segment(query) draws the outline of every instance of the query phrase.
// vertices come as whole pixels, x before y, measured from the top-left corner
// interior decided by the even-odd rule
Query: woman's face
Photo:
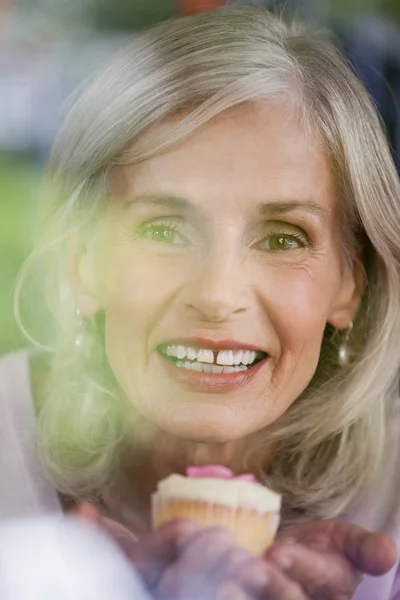
[[[327,160],[320,148],[311,142],[282,106],[233,108],[195,132],[192,137],[164,155],[134,165],[115,167],[110,176],[110,200],[102,231],[103,248],[96,276],[102,280],[102,294],[96,297],[96,309],[104,309],[106,316],[106,350],[111,367],[126,395],[142,415],[159,428],[184,439],[217,443],[237,440],[269,425],[283,414],[310,382],[317,366],[324,329],[328,322],[339,328],[346,328],[354,314],[359,299],[352,269],[346,270],[341,260],[341,240],[335,189]]]

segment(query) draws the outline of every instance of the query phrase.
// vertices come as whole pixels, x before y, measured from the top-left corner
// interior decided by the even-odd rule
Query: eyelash
[[[179,234],[183,239],[184,237],[181,232],[181,228],[177,225],[177,221],[181,223],[185,220],[180,217],[169,217],[161,219],[152,219],[144,222],[140,224],[136,231],[136,235],[139,237],[144,237],[148,234],[152,232],[155,228],[164,228],[169,230],[173,234]]]
[[[285,226],[286,225],[282,224],[282,228],[279,227],[272,231],[265,231],[260,235],[258,239],[254,244],[255,247],[260,244],[269,238],[278,237],[286,238],[294,241],[300,245],[300,249],[308,248],[312,248],[311,240],[305,232],[297,233],[285,231]],[[270,252],[274,252],[272,249]]]
[[[172,235],[178,235],[182,238],[181,242],[176,243],[166,240],[159,240],[155,243],[165,243],[171,245],[184,245],[185,241],[185,237],[182,233],[180,225],[186,220],[179,216],[170,216],[168,217],[148,220],[140,224],[136,231],[136,237],[146,237],[146,234],[151,234],[157,228],[164,228],[169,231]],[[309,248],[313,245],[305,232],[297,233],[285,231],[286,224],[282,223],[281,227],[278,225],[274,231],[264,231],[254,243],[252,247],[256,247],[269,238],[279,237],[293,240],[301,247],[294,250],[300,249]],[[265,252],[277,252],[287,250],[287,249],[259,249]]]

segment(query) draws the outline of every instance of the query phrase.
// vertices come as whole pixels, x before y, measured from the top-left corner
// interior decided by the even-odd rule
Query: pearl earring
[[[339,348],[338,355],[338,359],[339,365],[343,367],[348,365],[350,361],[350,355],[348,346],[348,342],[351,332],[353,328],[353,322],[350,322],[349,325],[345,331],[342,342]]]

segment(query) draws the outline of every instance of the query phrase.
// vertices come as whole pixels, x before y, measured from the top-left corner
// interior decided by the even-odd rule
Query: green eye
[[[144,223],[138,228],[137,232],[138,236],[150,240],[148,241],[173,245],[184,244],[185,241],[177,226],[171,223],[170,224],[154,223]]]
[[[147,235],[145,236],[152,240],[151,241],[167,243],[171,244],[176,243],[177,237],[177,232],[171,229],[164,227],[154,227],[149,231],[147,231]]]
[[[274,252],[281,251],[294,250],[300,248],[304,248],[306,245],[305,241],[299,236],[291,234],[271,234],[261,241],[257,246],[262,250]]]

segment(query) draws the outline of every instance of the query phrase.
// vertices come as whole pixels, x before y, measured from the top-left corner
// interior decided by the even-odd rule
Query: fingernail
[[[281,569],[285,570],[289,570],[293,565],[293,558],[290,557],[286,555],[281,555],[277,557],[276,557],[275,561],[279,566]]]
[[[245,600],[249,597],[235,584],[230,584],[229,582],[221,587],[217,592],[217,596],[218,600]]]
[[[199,528],[196,522],[186,521],[183,526],[178,533],[177,538],[177,542],[178,548],[186,544],[187,540],[197,532]]]
[[[185,535],[190,535],[194,533],[199,530],[199,527],[197,523],[193,521],[187,520],[184,524],[182,534]]]
[[[226,600],[246,600],[247,596],[242,592],[238,590],[233,591],[230,595],[226,597]]]
[[[293,545],[297,543],[297,540],[293,537],[288,537],[283,540],[283,543],[290,545]]]
[[[255,587],[260,588],[267,588],[270,582],[270,577],[266,571],[264,570],[258,570],[260,571],[255,571],[252,575],[252,582]]]

